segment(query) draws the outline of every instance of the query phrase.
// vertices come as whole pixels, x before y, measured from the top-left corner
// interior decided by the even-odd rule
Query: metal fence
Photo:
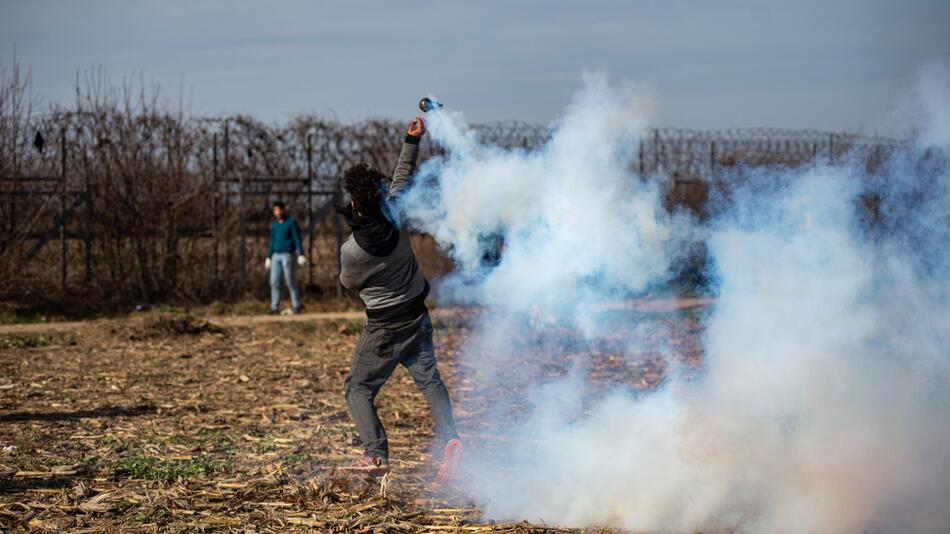
[[[164,113],[106,111],[60,112],[16,124],[7,116],[0,128],[0,278],[0,299],[55,299],[67,296],[118,305],[133,302],[179,300],[202,302],[265,293],[265,281],[252,270],[264,257],[272,200],[283,200],[301,224],[310,261],[303,280],[311,296],[341,295],[336,281],[337,253],[345,229],[331,206],[340,200],[339,178],[345,167],[360,160],[388,170],[395,164],[405,125],[380,119],[351,124],[303,116],[286,125],[272,127],[243,116],[223,119],[185,119]],[[659,129],[649,131],[636,148],[635,172],[644,177],[661,174],[672,178],[672,190],[685,184],[701,184],[721,179],[730,168],[763,165],[797,166],[811,162],[832,162],[857,148],[880,159],[897,145],[891,140],[822,132],[761,129],[714,131]],[[475,126],[482,141],[504,147],[531,149],[545,143],[551,132],[544,126],[510,122]],[[427,139],[422,146],[422,159],[440,152]]]

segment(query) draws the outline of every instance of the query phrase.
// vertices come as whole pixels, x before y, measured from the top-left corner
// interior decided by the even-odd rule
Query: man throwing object
[[[422,275],[411,247],[408,229],[395,225],[387,213],[386,201],[397,198],[408,187],[418,156],[420,139],[425,133],[425,123],[418,116],[410,123],[392,179],[388,182],[382,173],[364,163],[351,166],[344,172],[343,187],[351,198],[350,206],[338,208],[352,228],[352,234],[341,248],[341,282],[345,287],[358,290],[366,308],[367,322],[357,345],[349,373],[345,381],[345,398],[364,449],[362,457],[348,469],[379,477],[389,471],[389,453],[387,437],[376,410],[373,399],[400,363],[407,369],[427,401],[435,421],[439,449],[444,458],[437,477],[440,483],[449,481],[456,473],[464,449],[456,431],[449,396],[437,367],[432,338],[433,327],[424,301],[428,294],[429,285]]]

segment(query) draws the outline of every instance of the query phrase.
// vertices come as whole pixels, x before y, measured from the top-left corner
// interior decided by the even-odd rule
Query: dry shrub
[[[268,296],[266,276],[260,268],[267,248],[271,201],[281,199],[305,229],[305,247],[312,263],[301,277],[308,300],[337,299],[337,247],[347,231],[330,207],[341,200],[339,177],[346,166],[363,160],[384,170],[394,166],[405,126],[404,121],[373,119],[349,124],[318,116],[300,116],[283,125],[268,125],[250,117],[194,118],[155,96],[158,92],[131,84],[114,87],[102,73],[91,72],[77,88],[77,99],[71,107],[54,106],[41,115],[34,112],[28,80],[16,70],[0,72],[0,301],[31,303],[43,312],[71,306],[82,312],[126,309],[137,303],[205,303]],[[719,196],[727,195],[741,169],[758,166],[794,166],[837,158],[858,146],[874,147],[868,169],[878,169],[890,154],[891,141],[809,131],[761,130],[706,131],[659,129],[650,131],[639,144],[634,170],[646,179],[669,177],[668,209],[684,206],[704,219],[710,188]],[[483,142],[509,148],[532,150],[551,135],[545,126],[507,122],[475,126]],[[450,271],[453,266],[430,238],[418,238],[422,270],[431,277]],[[427,137],[422,145],[422,160],[442,153]],[[65,213],[64,227],[55,226]]]

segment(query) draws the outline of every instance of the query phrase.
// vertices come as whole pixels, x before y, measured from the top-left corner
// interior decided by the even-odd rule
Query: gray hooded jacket
[[[352,235],[343,243],[341,250],[341,269],[340,280],[344,287],[358,290],[370,320],[407,320],[425,311],[424,300],[428,292],[428,284],[422,275],[411,247],[409,231],[404,226],[399,230],[399,239],[394,249],[387,256],[376,256],[363,249]],[[388,195],[390,199],[396,198],[409,187],[411,175],[414,171],[419,151],[418,138],[407,137],[402,147],[389,187]]]

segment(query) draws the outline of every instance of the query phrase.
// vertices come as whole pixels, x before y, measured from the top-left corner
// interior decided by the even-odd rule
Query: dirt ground
[[[342,383],[362,325],[359,314],[317,314],[287,318],[216,318],[210,321],[183,315],[161,315],[0,332],[0,530],[10,532],[27,530],[170,532],[284,532],[292,530],[327,532],[561,532],[553,525],[533,525],[514,517],[506,522],[489,522],[465,494],[464,483],[440,488],[433,481],[437,464],[427,450],[434,428],[424,401],[405,371],[400,368],[376,400],[391,440],[393,472],[381,480],[347,476],[336,469],[357,458],[359,451],[342,396]],[[500,436],[476,417],[493,398],[491,390],[476,388],[465,379],[467,367],[458,354],[465,345],[475,311],[441,310],[434,313],[435,341],[442,371],[454,400],[460,431],[467,447],[488,447]],[[611,345],[578,353],[536,354],[545,361],[540,378],[560,376],[577,358],[588,358],[590,382],[649,390],[664,379],[665,362],[657,351],[621,356]],[[619,311],[657,337],[688,365],[699,366],[701,361],[696,337],[701,333],[703,302],[636,303]]]

